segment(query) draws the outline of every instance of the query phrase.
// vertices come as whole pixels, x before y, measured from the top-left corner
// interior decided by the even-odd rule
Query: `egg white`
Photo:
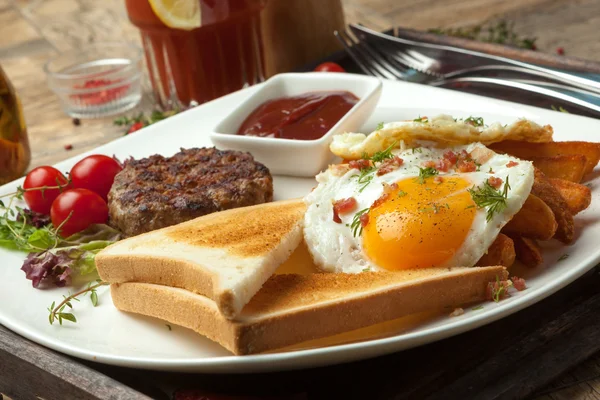
[[[358,273],[367,270],[379,270],[383,269],[370,261],[363,250],[361,236],[354,237],[350,226],[356,212],[369,207],[383,194],[383,184],[391,184],[407,178],[418,177],[420,168],[427,161],[441,159],[443,152],[449,149],[419,148],[393,152],[405,161],[398,169],[381,176],[374,174],[373,179],[362,191],[357,177],[359,170],[336,166],[332,166],[317,176],[318,186],[303,199],[307,205],[304,221],[304,238],[315,263],[322,269],[329,272]],[[491,156],[488,160],[482,163],[477,172],[459,173],[452,170],[446,173],[440,171],[440,176],[449,175],[459,176],[471,182],[473,186],[479,186],[492,176],[500,178],[505,182],[508,176],[510,187],[507,198],[507,206],[501,213],[495,213],[490,221],[486,221],[486,209],[477,209],[474,220],[463,244],[451,259],[438,267],[473,266],[486,252],[499,233],[502,227],[521,209],[531,190],[533,184],[534,170],[532,163],[509,156],[492,152]],[[333,222],[333,201],[354,197],[358,204],[354,212],[340,215],[342,223]],[[463,149],[470,153],[479,149],[491,152],[479,142],[464,146],[458,146],[450,149],[458,153]],[[519,165],[510,168],[506,166],[511,160]]]

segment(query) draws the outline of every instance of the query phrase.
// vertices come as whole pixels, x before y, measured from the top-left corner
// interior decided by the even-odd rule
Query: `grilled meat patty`
[[[135,235],[183,222],[213,212],[272,201],[273,195],[272,178],[268,169],[263,165],[255,161],[249,153],[234,151],[223,151],[212,148],[183,149],[172,157],[166,158],[160,155],[154,155],[143,159],[126,161],[124,168],[115,178],[114,183],[108,195],[109,223],[129,236]]]

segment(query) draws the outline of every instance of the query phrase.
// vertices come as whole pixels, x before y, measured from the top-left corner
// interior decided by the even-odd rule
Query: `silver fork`
[[[454,47],[413,41],[384,34],[356,24],[349,25],[351,32],[362,41],[366,41],[376,47],[383,47],[386,53],[392,53],[394,57],[410,67],[423,73],[441,78],[451,78],[460,76],[475,75],[485,71],[494,71],[504,73],[509,72],[513,74],[522,75],[553,82],[575,87],[600,95],[600,82],[575,75],[546,68],[506,58]]]
[[[346,51],[364,73],[384,79],[402,80],[427,84],[432,86],[447,87],[459,83],[470,83],[521,90],[553,99],[585,109],[600,117],[600,106],[570,95],[550,89],[552,87],[575,91],[593,95],[595,94],[576,88],[555,83],[539,82],[541,86],[535,85],[536,81],[503,79],[479,76],[466,76],[445,78],[413,71],[413,68],[395,53],[385,51],[377,46],[371,46],[368,42],[355,39],[348,31],[335,31],[334,34],[344,47]]]

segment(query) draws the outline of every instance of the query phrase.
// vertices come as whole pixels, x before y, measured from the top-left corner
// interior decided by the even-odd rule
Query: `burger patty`
[[[126,161],[124,168],[115,178],[114,183],[108,195],[109,223],[129,236],[135,235],[176,224],[214,212],[272,201],[273,195],[272,178],[268,169],[263,165],[255,161],[249,153],[234,151],[223,151],[212,148],[183,149],[172,157],[166,158],[160,155],[154,155],[143,159]]]

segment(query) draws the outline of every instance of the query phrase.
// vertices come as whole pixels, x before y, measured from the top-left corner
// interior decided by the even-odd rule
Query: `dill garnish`
[[[400,190],[397,194],[398,197],[403,197],[407,195],[407,192],[406,192],[402,190]]]
[[[488,222],[493,218],[494,214],[502,212],[507,206],[507,199],[508,191],[510,188],[509,181],[509,177],[507,176],[502,192],[501,192],[490,185],[487,180],[479,187],[474,187],[468,190],[477,207],[482,208],[487,207],[486,221]]]
[[[370,158],[367,154],[363,154],[363,159],[371,161],[373,165],[361,169],[359,174],[353,176],[358,176],[358,182],[361,187],[359,188],[359,192],[362,192],[371,182],[373,178],[373,174],[377,169],[375,163],[380,163],[387,159],[393,158],[392,150],[396,144],[396,141],[387,148],[385,150],[374,153]]]
[[[380,122],[376,127],[376,130],[379,130],[383,129],[384,125],[384,122]]]
[[[558,258],[558,261],[562,261],[567,259],[570,256],[568,255],[570,254],[566,253],[562,255]]]
[[[420,168],[419,166],[419,172],[418,183],[423,184],[424,184],[426,179],[433,176],[438,175],[439,171],[436,169],[432,167]]]
[[[365,208],[357,212],[354,216],[352,222],[350,226],[351,229],[354,237],[359,236],[362,234],[363,227],[362,226],[360,219],[363,214],[369,211],[369,208]]]
[[[429,122],[428,119],[429,118],[425,116],[423,117],[419,116],[419,117],[414,119],[413,121],[416,122],[426,123]]]

